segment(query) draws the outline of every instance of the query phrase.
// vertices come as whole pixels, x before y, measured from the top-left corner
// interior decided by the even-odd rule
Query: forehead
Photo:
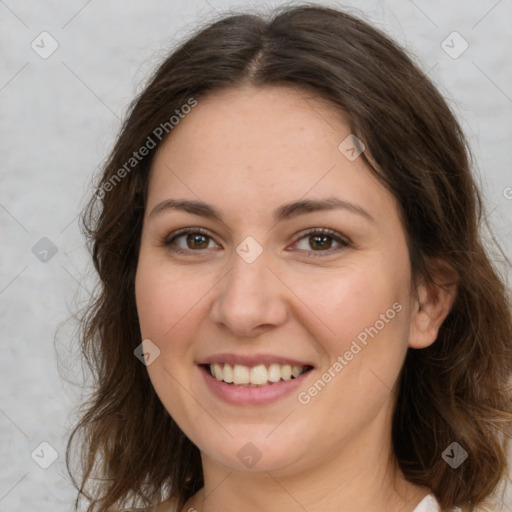
[[[199,198],[210,203],[237,203],[241,207],[280,204],[304,197],[317,198],[335,195],[368,205],[376,216],[388,213],[387,209],[395,207],[394,199],[370,171],[362,158],[349,159],[339,144],[351,138],[350,128],[341,111],[330,103],[305,91],[284,87],[245,87],[219,90],[199,99],[196,107],[176,126],[157,152],[152,168],[147,206],[171,197]]]
[[[309,151],[315,146],[324,151],[337,152],[340,135],[349,130],[341,111],[325,100],[299,89],[281,86],[248,87],[220,89],[198,99],[198,105],[173,130],[160,151],[175,151],[180,145],[183,150],[200,148],[202,152],[189,155],[188,158],[216,156],[220,145],[225,156],[234,157],[233,152],[243,156],[245,148],[252,158],[258,156],[264,159],[266,149],[274,157],[279,156],[280,150],[293,149],[294,153],[287,153],[285,158],[291,162],[303,156],[301,149]],[[257,148],[258,154],[250,151]],[[312,153],[312,158],[319,156]]]

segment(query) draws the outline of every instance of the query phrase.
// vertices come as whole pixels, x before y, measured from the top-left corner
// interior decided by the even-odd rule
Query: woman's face
[[[225,89],[198,100],[197,106],[176,126],[155,157],[151,175],[136,280],[136,301],[145,349],[154,356],[147,368],[155,389],[167,411],[203,454],[203,461],[242,471],[302,471],[339,456],[360,458],[389,442],[395,387],[410,339],[415,305],[410,290],[410,266],[405,236],[394,198],[369,171],[335,108],[302,92],[283,87],[252,88]]]

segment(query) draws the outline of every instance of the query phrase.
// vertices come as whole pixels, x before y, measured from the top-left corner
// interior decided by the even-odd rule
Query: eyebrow
[[[301,215],[319,211],[334,210],[344,210],[361,216],[372,222],[376,220],[365,210],[361,207],[353,203],[336,198],[331,197],[318,200],[300,200],[285,204],[276,209],[273,213],[274,222],[278,222],[291,219]],[[198,200],[176,199],[168,199],[161,202],[154,207],[149,215],[150,218],[156,215],[161,214],[169,210],[179,210],[221,222],[224,222],[221,212],[213,206]]]

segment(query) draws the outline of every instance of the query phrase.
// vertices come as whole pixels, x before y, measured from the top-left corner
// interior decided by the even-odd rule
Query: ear
[[[444,261],[438,259],[430,261],[429,266],[431,275],[434,282],[427,282],[423,280],[417,287],[417,296],[412,314],[409,339],[409,347],[417,349],[425,348],[434,343],[438,336],[439,329],[451,310],[457,291],[457,273],[449,264]]]

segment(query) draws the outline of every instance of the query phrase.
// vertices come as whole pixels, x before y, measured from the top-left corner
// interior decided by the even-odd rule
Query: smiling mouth
[[[262,364],[251,367],[235,364],[214,363],[202,365],[210,375],[219,381],[236,386],[249,387],[259,387],[277,383],[281,381],[288,381],[299,377],[310,370],[314,367],[308,365],[304,366],[298,366],[286,364],[283,365],[275,363],[267,365]]]

